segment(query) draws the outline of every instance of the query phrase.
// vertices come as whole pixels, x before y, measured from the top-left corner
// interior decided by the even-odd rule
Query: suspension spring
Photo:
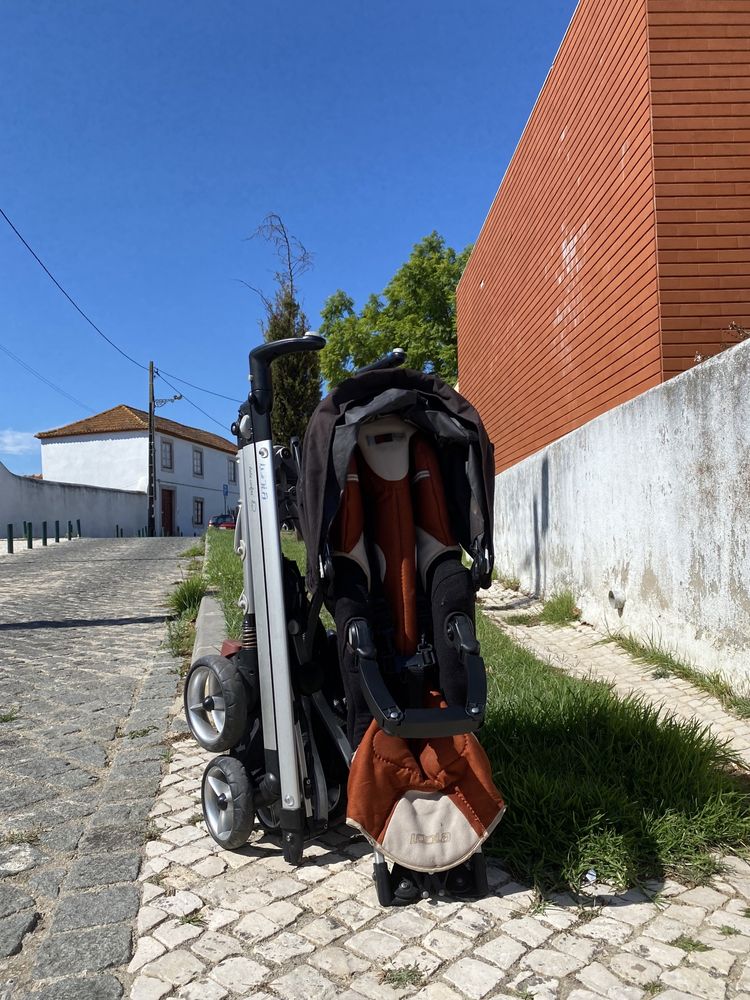
[[[246,615],[243,618],[241,642],[244,649],[257,649],[257,633],[254,618],[254,616]]]

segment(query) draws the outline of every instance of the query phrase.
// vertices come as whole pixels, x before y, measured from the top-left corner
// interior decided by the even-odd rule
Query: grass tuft
[[[15,721],[19,714],[19,708],[16,707],[9,710],[0,714],[0,723],[9,723]]]
[[[28,844],[33,844],[38,842],[40,835],[40,831],[37,827],[26,831],[11,831],[5,834],[0,834],[0,845],[6,846]]]
[[[205,579],[199,575],[191,575],[179,583],[167,599],[167,604],[175,615],[196,618],[201,601],[208,588]]]
[[[705,952],[709,950],[708,946],[701,942],[688,936],[682,935],[673,941],[672,945],[681,949],[688,953],[699,952]]]
[[[205,538],[202,538],[186,550],[180,554],[179,558],[190,558],[203,557],[205,550]]]
[[[408,986],[423,986],[424,974],[415,963],[411,965],[387,970],[384,975],[382,982],[397,988],[402,988]]]
[[[673,675],[688,681],[707,693],[717,698],[725,709],[742,718],[750,718],[750,697],[744,697],[736,694],[724,678],[718,673],[705,674],[683,662],[671,652],[662,648],[654,639],[644,642],[630,635],[616,633],[609,636],[610,640],[636,659],[656,667],[653,676],[662,678]]]
[[[505,622],[510,625],[520,625],[533,626],[543,624],[549,624],[561,626],[579,620],[580,612],[575,603],[575,599],[570,591],[564,591],[551,597],[544,605],[541,611],[536,614],[530,613],[513,615],[505,617]]]
[[[517,577],[504,574],[494,570],[493,573],[493,579],[506,589],[516,591],[520,591],[520,579]]]

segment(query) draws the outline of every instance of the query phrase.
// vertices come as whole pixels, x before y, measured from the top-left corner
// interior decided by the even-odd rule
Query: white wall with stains
[[[495,510],[496,567],[500,573],[520,578],[522,589],[548,596],[565,588],[573,590],[585,621],[652,641],[705,671],[719,671],[738,687],[750,690],[750,341],[734,347],[601,416],[497,476]]]

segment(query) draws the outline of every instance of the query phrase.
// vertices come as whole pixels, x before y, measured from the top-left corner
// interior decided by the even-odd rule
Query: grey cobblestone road
[[[189,546],[186,539],[94,539],[14,556],[0,555],[0,945],[0,1000],[32,997],[38,1000],[111,1000],[123,994],[114,972],[130,960],[133,921],[139,906],[138,875],[147,820],[160,781],[167,716],[177,685],[176,662],[161,645],[165,632],[165,595],[182,574],[179,554]]]

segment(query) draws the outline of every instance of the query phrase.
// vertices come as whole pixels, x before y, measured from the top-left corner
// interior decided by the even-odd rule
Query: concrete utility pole
[[[148,537],[154,537],[155,533],[155,417],[154,384],[154,363],[149,361],[149,400],[148,425]]]

